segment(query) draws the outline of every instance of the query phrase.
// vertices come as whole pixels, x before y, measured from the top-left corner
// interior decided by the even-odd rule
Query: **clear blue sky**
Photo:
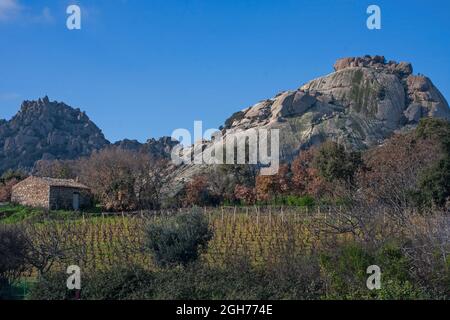
[[[169,135],[178,127],[192,130],[193,120],[202,120],[207,128],[217,128],[232,113],[284,90],[296,88],[308,80],[331,72],[334,61],[339,57],[369,54],[383,54],[388,59],[413,62],[414,70],[430,77],[446,97],[450,99],[450,0],[430,1],[300,0],[285,1],[247,0],[84,0],[79,1],[57,0],[40,1],[32,0],[0,0],[0,118],[8,119],[17,112],[22,100],[35,99],[46,94],[53,100],[63,101],[86,112],[112,142],[126,137],[143,141],[148,138]],[[66,6],[78,3],[82,10],[82,30],[70,31],[66,29]],[[366,8],[371,4],[378,4],[382,10],[382,30],[372,32],[366,28]]]

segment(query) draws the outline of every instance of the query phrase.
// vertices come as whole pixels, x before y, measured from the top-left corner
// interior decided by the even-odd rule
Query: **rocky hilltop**
[[[388,61],[382,56],[366,56],[361,57],[339,59],[335,64],[333,73],[308,82],[296,90],[283,92],[271,99],[267,99],[237,113],[227,120],[223,129],[225,134],[238,130],[245,130],[256,127],[277,128],[281,129],[282,158],[288,159],[302,149],[329,139],[358,148],[363,148],[378,144],[395,132],[416,125],[422,117],[438,117],[450,120],[450,109],[444,97],[427,77],[413,74],[411,63]]]
[[[172,141],[170,137],[163,137],[159,139],[150,139],[145,143],[141,143],[136,140],[122,140],[112,144],[105,138],[102,132],[89,118],[85,113],[60,102],[50,101],[48,97],[33,101],[23,101],[20,110],[10,121],[0,119],[0,174],[7,169],[20,169],[28,170],[32,168],[36,161],[42,160],[65,159],[76,159],[80,157],[89,155],[95,150],[99,150],[107,147],[124,149],[148,154],[154,158],[170,158],[171,149],[179,142]]]
[[[289,161],[301,150],[329,139],[346,145],[351,148],[362,149],[381,143],[395,132],[409,129],[415,126],[422,117],[438,117],[450,120],[450,109],[444,97],[427,77],[420,75],[414,75],[411,63],[388,61],[382,56],[366,56],[339,59],[334,66],[334,72],[311,81],[295,90],[282,92],[273,98],[261,101],[254,105],[233,114],[220,129],[225,136],[255,128],[280,129],[280,155],[283,160]],[[180,185],[203,170],[207,170],[206,166],[192,165],[181,165],[170,177],[172,182],[168,189],[177,190]]]
[[[180,142],[173,141],[171,137],[162,137],[158,139],[150,138],[145,143],[141,143],[136,140],[131,140],[127,139],[121,140],[112,145],[118,148],[138,152],[145,153],[149,155],[154,158],[159,158],[170,159],[171,155],[172,148]]]
[[[23,101],[20,110],[10,121],[0,121],[0,172],[10,168],[31,168],[37,160],[64,159],[73,159],[89,154],[94,150],[98,150],[109,144],[102,132],[88,117],[84,112],[70,107],[63,103],[49,100],[47,96],[36,101]]]

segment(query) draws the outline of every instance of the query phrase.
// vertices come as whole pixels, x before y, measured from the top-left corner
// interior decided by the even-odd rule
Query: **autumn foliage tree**
[[[302,150],[292,163],[291,167],[292,175],[292,188],[295,195],[303,196],[308,195],[318,198],[324,195],[329,190],[328,185],[324,179],[319,175],[319,171],[313,166],[315,157],[317,153],[317,148],[311,148],[307,150]]]
[[[364,201],[380,203],[392,207],[396,207],[400,209],[414,204],[413,199],[415,195],[420,195],[419,180],[423,171],[431,167],[436,160],[442,157],[442,152],[437,141],[426,138],[419,138],[414,131],[406,134],[398,134],[386,141],[384,145],[370,150],[364,155],[365,169],[359,172],[357,179],[357,183],[360,190],[360,195],[364,197]]]
[[[273,200],[283,195],[288,194],[291,189],[291,175],[290,168],[288,164],[282,164],[279,168],[278,173],[274,175],[265,175],[267,176],[259,175],[256,179],[256,183],[255,187],[256,191],[256,196],[257,200],[265,202]]]
[[[33,175],[43,177],[47,177],[61,179],[75,179],[77,176],[76,164],[77,164],[75,160],[40,160],[36,162],[36,163],[33,169]]]
[[[185,194],[182,203],[185,206],[200,206],[217,205],[220,201],[219,195],[213,193],[210,189],[207,175],[200,175],[194,177],[191,181],[186,184],[185,189]]]
[[[146,154],[115,148],[110,148],[92,153],[90,157],[79,160],[77,164],[77,170],[79,174],[80,180],[89,186],[98,200],[106,210],[122,211],[126,211],[138,209],[151,209],[159,207],[160,196],[159,195],[162,184],[162,178],[166,167],[164,161],[157,161],[151,158]]]
[[[20,171],[8,170],[0,177],[0,202],[9,202],[11,198],[12,187],[19,182],[27,177],[27,176],[24,172]]]
[[[235,198],[241,203],[245,205],[251,205],[255,204],[256,200],[256,194],[255,189],[254,187],[250,187],[243,185],[236,185],[235,187],[234,194]]]

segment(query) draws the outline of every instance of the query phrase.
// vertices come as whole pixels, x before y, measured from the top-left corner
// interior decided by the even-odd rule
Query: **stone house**
[[[92,199],[90,189],[86,186],[74,180],[30,176],[29,177],[13,186],[11,196],[11,202],[27,206],[47,209],[52,210],[78,210],[92,206]]]

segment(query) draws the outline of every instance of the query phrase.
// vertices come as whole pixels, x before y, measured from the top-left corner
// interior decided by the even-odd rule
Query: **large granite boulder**
[[[346,145],[350,148],[362,149],[379,144],[396,132],[412,128],[424,117],[438,117],[450,120],[450,110],[447,101],[429,79],[423,76],[414,76],[411,64],[406,62],[387,61],[383,56],[366,56],[339,59],[334,65],[334,72],[306,83],[297,90],[282,92],[271,99],[267,99],[234,114],[222,129],[223,136],[258,128],[280,129],[280,152],[281,160],[290,161],[301,150],[329,139]],[[173,194],[194,175],[208,170],[206,165],[181,165],[168,179],[168,189]]]

